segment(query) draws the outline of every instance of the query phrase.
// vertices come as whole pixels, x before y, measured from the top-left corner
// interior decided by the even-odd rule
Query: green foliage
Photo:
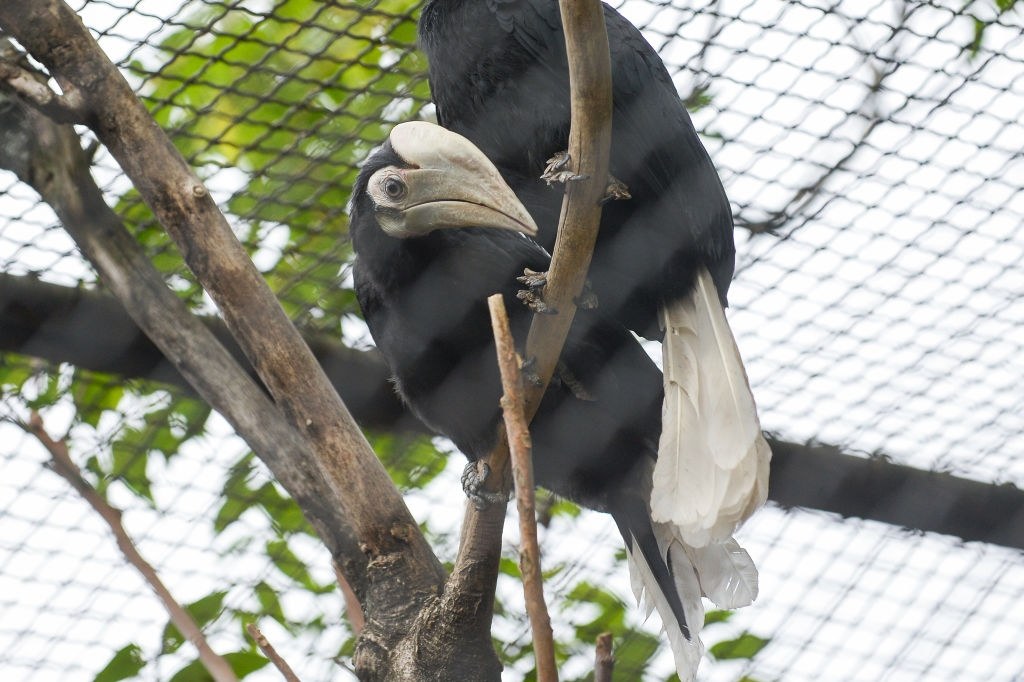
[[[139,673],[146,664],[141,652],[141,648],[135,644],[129,644],[116,652],[110,661],[94,678],[94,682],[116,682],[134,677]]]
[[[216,591],[184,607],[186,611],[192,618],[198,627],[202,629],[217,618],[224,610],[223,604],[227,591]],[[162,644],[161,653],[165,654],[177,651],[185,641],[185,638],[176,625],[169,621],[165,627],[161,640]]]
[[[268,13],[204,5],[187,20],[187,26],[165,37],[159,47],[164,62],[156,75],[138,59],[131,67],[143,81],[143,95],[159,125],[170,132],[177,147],[193,165],[208,172],[227,167],[244,172],[243,184],[234,188],[223,207],[239,226],[235,231],[252,254],[257,251],[274,228],[288,233],[283,246],[275,246],[268,260],[261,260],[270,286],[277,293],[290,316],[315,320],[319,328],[336,333],[344,314],[356,311],[353,293],[338,284],[338,267],[352,256],[349,245],[343,237],[345,205],[360,162],[372,146],[382,140],[393,123],[413,116],[429,99],[425,62],[415,50],[415,22],[409,15],[416,0],[383,0],[372,5],[319,3],[308,0],[279,0]],[[180,257],[133,195],[120,206],[120,213],[138,230],[140,240],[157,259],[161,271],[185,276]]]
[[[749,633],[744,633],[735,639],[719,642],[708,648],[708,652],[715,658],[719,660],[751,659],[768,644],[769,640]]]
[[[291,550],[286,540],[274,540],[266,542],[266,552],[277,568],[286,576],[303,588],[315,594],[325,594],[337,589],[333,582],[325,584],[317,583],[313,578],[307,565]]]
[[[437,450],[429,438],[376,432],[367,435],[371,445],[386,468],[395,484],[403,491],[423,488],[438,476],[447,466],[447,458]]]
[[[984,12],[989,18],[981,18],[976,15],[971,15],[973,23],[973,32],[972,39],[966,48],[971,59],[975,58],[982,47],[986,30],[1004,14],[1014,9],[1018,5],[1018,0],[986,0],[982,3]],[[994,3],[995,15],[992,16],[991,7],[983,7],[990,2]]]
[[[222,655],[238,677],[243,678],[249,674],[264,667],[269,664],[269,660],[256,651],[250,650],[242,650]],[[196,660],[186,665],[170,678],[170,682],[214,682],[214,678],[209,673],[200,661]]]
[[[101,460],[92,460],[89,468],[99,475],[101,482],[109,478],[119,479],[135,493],[150,502],[154,503],[148,471],[149,453],[158,452],[168,461],[177,454],[184,443],[200,434],[210,413],[210,408],[202,402],[187,397],[173,397],[167,405],[158,405],[143,414],[141,425],[124,428],[111,444],[111,459],[109,468],[103,469]]]

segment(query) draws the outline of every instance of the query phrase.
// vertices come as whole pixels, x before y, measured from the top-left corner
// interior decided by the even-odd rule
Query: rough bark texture
[[[111,152],[182,252],[186,262],[222,311],[228,325],[279,408],[314,456],[309,457],[331,493],[318,504],[336,502],[344,524],[341,531],[353,551],[334,557],[363,603],[368,620],[354,662],[363,679],[396,679],[382,656],[404,637],[422,607],[438,595],[445,575],[390,479],[318,365],[201,184],[72,11],[60,1],[43,2],[11,2],[0,5],[0,24],[61,81],[63,90],[74,98],[75,108]],[[94,262],[129,310],[144,309],[156,293],[121,278],[126,270]],[[183,364],[206,356],[167,352]],[[64,197],[64,204],[73,205],[75,197]],[[318,517],[324,510],[314,509],[311,516]]]
[[[0,93],[0,166],[13,171],[52,207],[73,239],[124,306],[94,298],[88,312],[100,314],[100,319],[87,318],[88,326],[75,314],[64,319],[85,337],[94,333],[122,333],[137,323],[135,331],[124,336],[136,339],[144,328],[171,364],[213,408],[218,409],[261,458],[301,506],[336,559],[353,565],[354,577],[365,583],[365,571],[351,560],[361,555],[358,543],[336,507],[331,506],[333,494],[320,472],[306,463],[311,461],[309,450],[258,385],[246,375],[201,322],[175,296],[106,203],[89,172],[89,161],[72,126],[56,123],[6,95]],[[4,276],[4,311],[13,311],[16,324],[4,327],[3,337],[20,337],[52,349],[52,333],[32,334],[31,324],[43,311],[31,306],[34,297],[20,298],[32,290],[19,279]],[[89,346],[79,337],[75,347],[87,354]],[[28,132],[15,138],[10,131]]]

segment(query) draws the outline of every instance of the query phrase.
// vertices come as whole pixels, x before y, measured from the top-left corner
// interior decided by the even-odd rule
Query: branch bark
[[[166,285],[145,254],[105,202],[89,171],[89,157],[81,148],[78,135],[70,125],[57,124],[39,112],[1,94],[5,104],[0,113],[0,165],[13,171],[52,207],[79,248],[123,305],[117,317],[109,303],[92,306],[103,314],[100,327],[83,326],[74,318],[87,337],[98,330],[119,332],[130,326],[125,310],[205,401],[220,412],[261,458],[301,506],[334,557],[352,567],[353,579],[366,584],[365,568],[356,559],[363,558],[358,543],[339,511],[334,494],[321,472],[310,464],[313,460],[306,445],[268,397]],[[17,284],[3,294],[20,321],[32,320],[41,311],[24,307],[33,301],[19,298],[27,289],[6,276],[4,285]],[[76,352],[87,352],[88,345],[79,341]],[[20,335],[14,324],[2,333]]]
[[[595,667],[594,682],[612,682],[612,675],[615,661],[612,651],[612,637],[611,633],[602,633],[597,639],[595,654]]]
[[[550,617],[545,603],[537,532],[531,438],[525,414],[525,401],[519,362],[502,296],[496,293],[488,299],[500,373],[504,394],[501,399],[505,427],[508,437],[520,529],[521,542],[519,564],[523,582],[526,608],[531,625],[538,682],[557,682],[558,677]]]
[[[403,635],[422,605],[436,596],[445,575],[384,469],[305,345],[248,257],[210,196],[72,10],[59,0],[18,0],[0,4],[0,24],[54,75],[80,93],[88,124],[110,151],[180,249],[186,261],[221,310],[228,325],[280,409],[308,445],[336,500],[353,538],[366,557],[338,557],[344,571],[353,566],[352,586],[365,592],[359,596],[370,618],[356,651],[356,667],[368,680],[387,677],[391,665],[385,661],[391,644]]]
[[[187,640],[195,646],[203,665],[216,682],[237,682],[237,678],[228,662],[211,648],[202,631],[186,610],[174,597],[160,578],[155,568],[142,557],[122,523],[122,512],[109,504],[82,475],[70,456],[66,443],[52,438],[47,432],[40,415],[33,411],[28,422],[14,422],[37,439],[50,455],[49,468],[66,480],[108,525],[126,561],[137,570],[163,605],[173,623]]]
[[[263,653],[279,671],[286,682],[300,682],[299,678],[294,672],[286,660],[284,660],[260,630],[254,623],[249,623],[245,625],[247,632]]]

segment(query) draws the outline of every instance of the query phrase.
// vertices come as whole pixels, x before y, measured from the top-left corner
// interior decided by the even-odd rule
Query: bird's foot
[[[517,292],[517,298],[527,305],[530,309],[539,314],[556,314],[557,310],[547,305],[543,298],[543,288],[547,282],[547,272],[537,272],[524,267],[524,274],[516,278],[518,282],[523,284],[528,288]]]
[[[579,308],[585,310],[592,310],[598,308],[598,297],[592,290],[590,281],[586,279],[582,291],[574,300],[575,305]]]
[[[482,510],[491,505],[508,502],[508,495],[498,492],[491,492],[483,487],[490,474],[490,467],[483,460],[469,461],[462,473],[461,482],[464,492],[478,510]]]
[[[547,272],[537,272],[525,267],[522,276],[516,277],[517,281],[525,285],[530,289],[539,289],[546,285],[547,281]]]
[[[541,314],[553,315],[558,313],[557,309],[550,306],[545,302],[541,293],[530,289],[525,289],[517,292],[517,298],[530,308],[534,313]]]
[[[567,150],[557,153],[547,161],[547,164],[541,178],[549,185],[556,183],[566,183],[572,181],[577,181],[585,179],[587,175],[579,175],[573,172],[569,167],[571,161],[571,157]]]
[[[535,386],[542,386],[543,383],[538,373],[536,372],[537,360],[535,356],[532,356],[521,363],[520,370],[522,376],[525,382]]]
[[[610,174],[609,175],[605,193],[599,203],[602,205],[610,201],[631,199],[631,195],[627,185]]]

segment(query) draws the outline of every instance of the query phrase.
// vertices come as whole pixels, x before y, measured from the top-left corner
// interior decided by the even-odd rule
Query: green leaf
[[[719,642],[711,646],[708,651],[713,657],[719,660],[751,659],[771,641],[746,632],[734,639]]]
[[[661,642],[657,637],[641,631],[631,630],[616,639],[614,651],[615,661],[615,673],[618,678],[628,680],[637,680],[641,679],[650,663],[651,659],[661,646]]]
[[[0,389],[5,392],[16,393],[20,392],[25,382],[37,374],[40,370],[32,361],[3,353],[0,357]]]
[[[255,586],[254,591],[260,604],[261,610],[264,615],[272,617],[279,623],[288,628],[287,621],[283,612],[283,609],[276,592],[266,582],[262,581]]]
[[[141,648],[135,644],[129,644],[116,652],[109,662],[94,678],[94,682],[115,682],[135,677],[146,664],[141,655]]]
[[[148,452],[137,447],[133,447],[132,438],[125,437],[112,443],[112,466],[111,475],[123,481],[128,488],[141,497],[153,503],[154,500],[149,479],[147,474]]]
[[[227,591],[218,591],[210,594],[184,607],[199,628],[203,628],[218,617],[223,612],[223,601]],[[179,629],[169,621],[163,632],[161,654],[167,654],[175,651],[184,643],[185,639]]]
[[[35,398],[26,400],[26,405],[33,410],[37,410],[54,405],[61,397],[63,392],[60,387],[60,373],[55,371],[46,373],[45,387],[39,392]]]
[[[704,625],[705,627],[709,625],[728,621],[732,616],[734,612],[726,610],[717,609],[706,612],[704,620]]]
[[[385,433],[376,433],[368,436],[374,450],[385,466],[397,486],[402,490],[419,489],[424,487],[444,470],[447,464],[447,457],[436,449],[430,439],[425,437],[412,438]]]
[[[278,569],[285,575],[307,589],[317,594],[324,594],[334,589],[333,584],[323,585],[318,584],[312,577],[306,564],[293,553],[289,547],[286,540],[275,540],[266,542],[266,553]]]
[[[216,682],[210,674],[200,660],[195,660],[182,668],[170,678],[170,682]]]
[[[973,20],[973,38],[968,47],[970,57],[973,59],[979,53],[983,40],[983,35],[988,23],[974,17]]]
[[[97,426],[100,418],[105,411],[116,409],[125,392],[123,386],[114,384],[100,377],[87,375],[80,371],[76,370],[72,382],[70,392],[75,405],[77,418],[93,427]]]

